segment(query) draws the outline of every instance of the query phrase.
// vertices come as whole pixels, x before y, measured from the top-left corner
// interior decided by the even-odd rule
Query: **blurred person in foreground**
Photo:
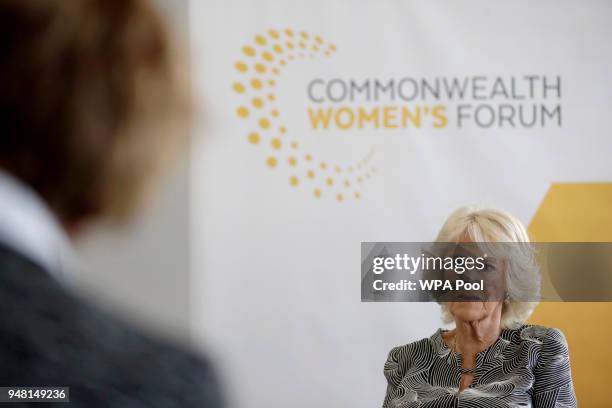
[[[187,122],[189,110],[189,97],[177,50],[162,20],[147,0],[0,0],[0,211],[0,386],[70,386],[70,405],[77,407],[213,407],[222,406],[218,383],[208,360],[185,351],[165,341],[150,338],[74,293],[64,279],[70,268],[70,241],[77,238],[85,226],[96,221],[126,221],[136,211],[154,173],[186,142],[187,129],[175,126]]]
[[[537,304],[540,285],[540,273],[535,259],[534,248],[529,245],[529,237],[522,223],[512,215],[502,210],[465,207],[451,213],[436,238],[437,243],[472,249],[480,247],[492,249],[492,256],[487,257],[482,276],[491,289],[478,292],[453,294],[444,301],[439,296],[443,323],[454,323],[454,330],[439,329],[429,337],[391,349],[384,367],[384,373],[388,383],[383,408],[440,407],[499,407],[568,408],[577,406],[571,373],[568,345],[562,332],[558,329],[525,324]]]

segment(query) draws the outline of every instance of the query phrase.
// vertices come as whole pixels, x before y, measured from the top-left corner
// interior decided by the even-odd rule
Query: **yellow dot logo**
[[[340,204],[350,198],[357,200],[361,198],[361,192],[355,189],[375,173],[375,169],[371,166],[372,150],[364,157],[354,163],[338,163],[319,156],[311,151],[305,152],[302,147],[312,142],[302,141],[304,134],[294,134],[283,120],[281,105],[277,102],[278,96],[275,90],[280,83],[286,69],[300,60],[331,57],[337,50],[336,46],[319,35],[303,30],[283,29],[270,29],[252,36],[250,41],[242,45],[239,55],[233,66],[237,77],[230,87],[240,100],[236,108],[237,117],[247,123],[250,128],[247,132],[247,142],[258,149],[264,155],[266,167],[279,171],[291,169],[291,173],[287,175],[290,186],[301,190],[302,185],[306,187],[315,199],[330,198]],[[342,173],[342,177],[335,181],[333,176],[339,177]],[[300,177],[307,181],[300,184]]]

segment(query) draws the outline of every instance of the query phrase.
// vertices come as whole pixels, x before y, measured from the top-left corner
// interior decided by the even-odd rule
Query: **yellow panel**
[[[573,376],[579,405],[586,407],[611,407],[610,399],[612,376],[612,352],[608,351],[607,345],[612,337],[612,303],[574,303],[546,302],[540,304],[530,319],[531,323],[560,328],[565,333],[569,345]],[[529,226],[530,235],[534,240],[542,242],[612,242],[612,183],[558,183],[551,186]]]

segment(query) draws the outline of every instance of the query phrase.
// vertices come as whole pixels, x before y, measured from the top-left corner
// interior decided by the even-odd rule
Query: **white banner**
[[[197,97],[202,106],[193,154],[193,320],[196,330],[207,338],[222,363],[231,400],[240,407],[373,407],[382,405],[386,384],[381,368],[391,347],[431,335],[441,324],[438,305],[360,303],[360,241],[431,241],[448,214],[460,205],[479,204],[504,208],[529,223],[552,183],[611,181],[609,111],[612,102],[611,8],[608,2],[374,1],[191,1],[192,56]]]

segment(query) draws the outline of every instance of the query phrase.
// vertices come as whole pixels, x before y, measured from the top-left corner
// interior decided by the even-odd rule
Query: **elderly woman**
[[[500,274],[505,293],[498,300],[468,301],[455,300],[441,302],[443,319],[447,323],[454,322],[455,328],[451,330],[438,329],[432,336],[392,349],[383,368],[388,382],[383,408],[400,407],[573,407],[577,406],[571,375],[567,343],[562,332],[557,329],[523,324],[536,306],[536,302],[524,300],[531,294],[539,292],[539,271],[531,256],[531,263],[513,256],[490,262],[490,274]],[[436,242],[475,243],[525,243],[529,241],[525,228],[516,218],[504,211],[493,209],[461,208],[450,215],[437,237]]]

